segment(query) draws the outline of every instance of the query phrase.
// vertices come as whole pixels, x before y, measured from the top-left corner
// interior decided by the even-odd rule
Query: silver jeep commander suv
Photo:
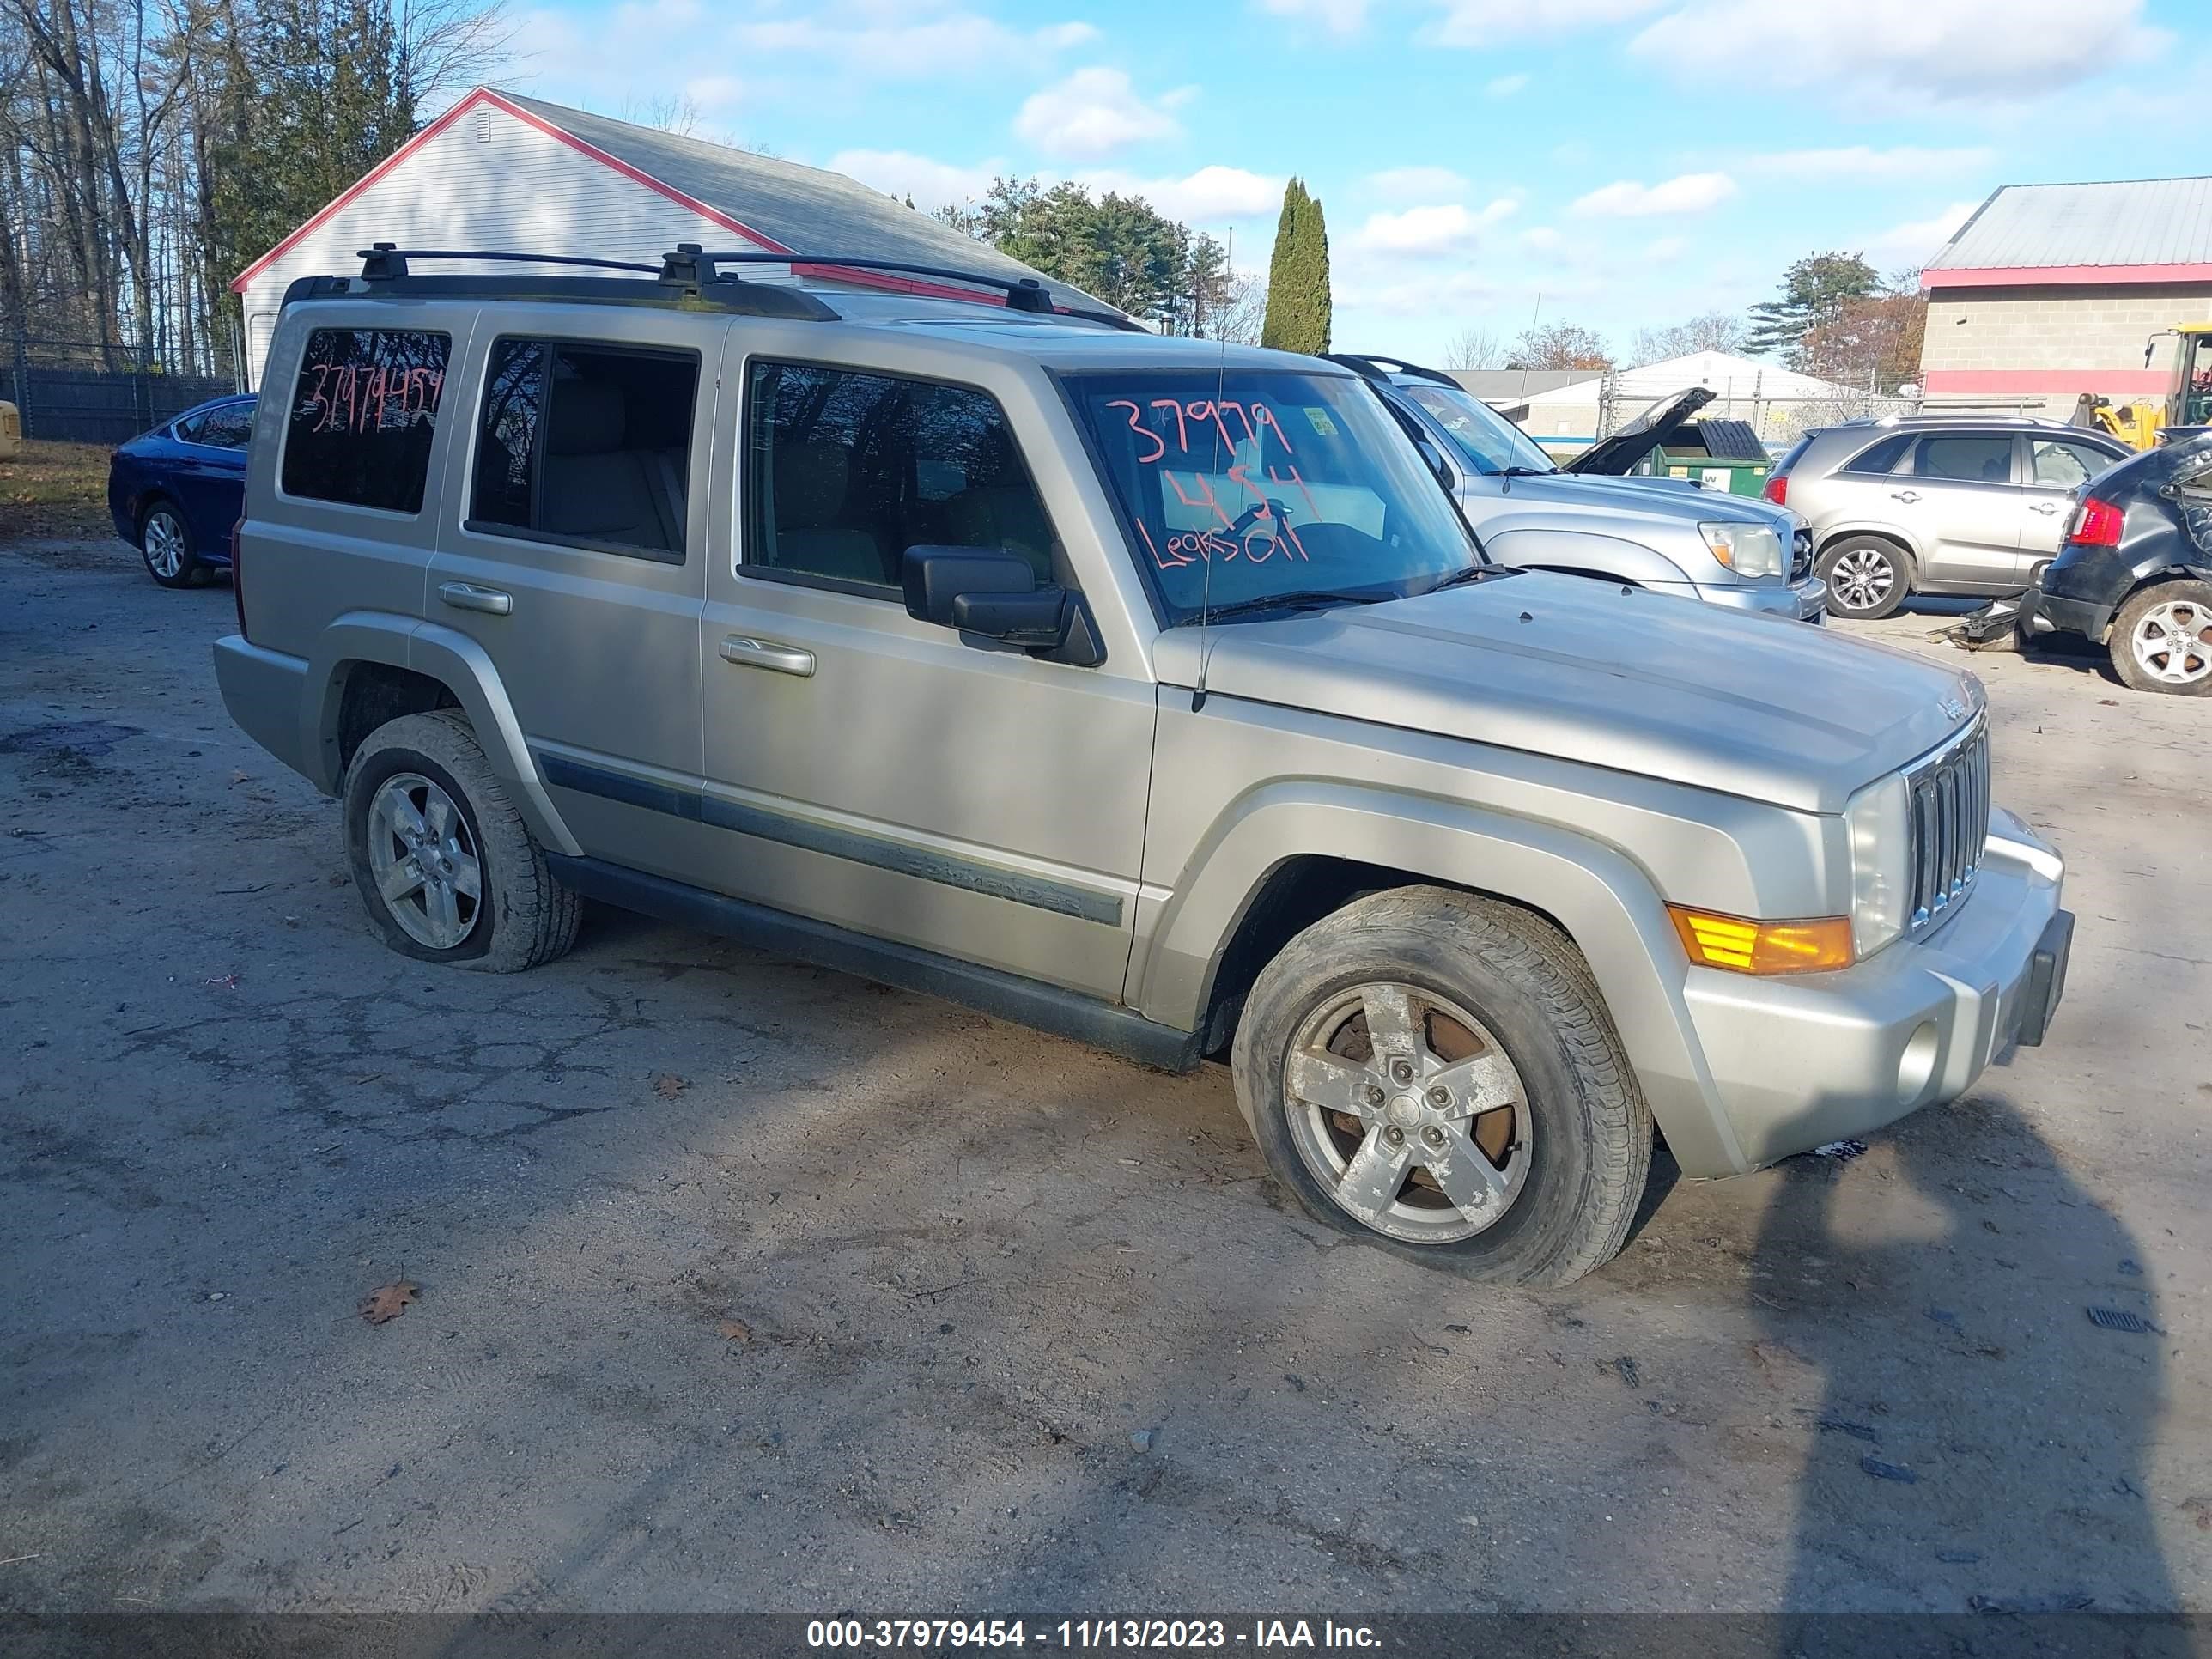
[[[423,276],[381,249],[362,276],[295,283],[275,327],[238,540],[240,631],[214,650],[225,704],[248,734],[340,801],[346,848],[368,917],[391,947],[421,961],[509,972],[564,952],[584,894],[977,1006],[1167,1067],[1228,1057],[1237,1101],[1273,1174],[1319,1218],[1384,1249],[1486,1278],[1559,1285],[1617,1252],[1644,1189],[1656,1127],[1689,1176],[1737,1173],[1959,1095],[1995,1057],[2042,1039],[2061,992],[2070,933],[2058,856],[1991,801],[1983,695],[1968,677],[1795,624],[1487,562],[1413,442],[1356,375],[1312,358],[1152,335],[1025,284],[945,272],[973,301],[861,293],[721,274],[722,258],[680,249],[658,278]]]

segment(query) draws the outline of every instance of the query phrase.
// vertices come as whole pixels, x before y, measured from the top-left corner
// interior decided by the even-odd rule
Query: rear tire
[[[579,927],[580,900],[557,882],[476,740],[465,717],[453,709],[404,716],[376,729],[362,744],[349,766],[342,798],[346,846],[356,884],[373,923],[391,949],[416,959],[502,973],[520,971],[556,959],[571,947]]]
[[[1619,1253],[1647,1183],[1653,1125],[1594,981],[1573,946],[1542,922],[1508,905],[1439,887],[1390,890],[1355,902],[1299,933],[1260,975],[1242,1015],[1232,1053],[1237,1100],[1272,1173],[1318,1221],[1410,1260],[1482,1280],[1530,1285],[1561,1285],[1591,1272]]]
[[[1847,620],[1875,621],[1893,614],[1911,592],[1916,573],[1912,556],[1895,544],[1877,536],[1856,536],[1844,538],[1825,550],[1818,561],[1817,572],[1828,586],[1827,609],[1831,616]]]
[[[2212,582],[2183,580],[2139,589],[2123,604],[2112,626],[2107,647],[2113,671],[2126,685],[2138,691],[2187,696],[2212,696]]]
[[[179,509],[167,500],[156,500],[143,511],[138,526],[138,545],[149,575],[160,585],[170,588],[184,588],[204,585],[211,573],[199,559],[189,526]]]

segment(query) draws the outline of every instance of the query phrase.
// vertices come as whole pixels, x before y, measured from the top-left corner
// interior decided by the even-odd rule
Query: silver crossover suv
[[[1795,510],[1809,523],[1831,612],[1840,618],[1872,619],[1888,616],[1911,593],[1995,597],[2023,592],[2060,550],[2073,489],[2133,453],[2103,434],[2034,420],[1917,416],[1854,421],[1808,434],[1779,463],[1767,483],[1768,499]]]
[[[1151,335],[1109,313],[1068,314],[1012,282],[1007,305],[732,279],[693,249],[654,278],[416,276],[388,249],[362,275],[295,283],[276,323],[236,538],[240,629],[213,653],[226,707],[248,734],[331,796],[366,915],[390,947],[422,963],[512,972],[562,956],[588,896],[986,1009],[1166,1067],[1220,1056],[1267,1168],[1326,1225],[1413,1259],[1510,1283],[1563,1284],[1618,1251],[1644,1189],[1656,1133],[1686,1176],[1738,1173],[1960,1095],[1993,1060],[2042,1040],[2062,990],[2070,933],[2059,856],[1993,802],[1984,693],[1955,667],[1622,586],[1492,563],[1379,400],[1347,369],[1310,356]],[[858,1137],[868,1126],[835,1115],[794,1131]]]
[[[1796,515],[1759,499],[1734,496],[1679,479],[1620,477],[1664,441],[1686,416],[1711,399],[1711,392],[1696,387],[1656,404],[1562,469],[1523,432],[1445,374],[1386,358],[1345,355],[1330,357],[1364,375],[1411,436],[1424,441],[1430,462],[1491,556],[1508,565],[1595,577],[1734,609],[1817,623],[1823,616],[1826,587],[1813,570],[1812,543]]]

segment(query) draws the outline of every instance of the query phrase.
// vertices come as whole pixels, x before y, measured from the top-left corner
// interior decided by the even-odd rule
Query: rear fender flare
[[[1153,931],[1136,1000],[1146,1017],[1184,1030],[1204,1022],[1225,949],[1270,873],[1290,858],[1316,854],[1398,869],[1412,882],[1436,881],[1517,902],[1551,917],[1568,935],[1588,963],[1657,1121],[1685,1174],[1718,1176],[1750,1167],[1722,1109],[1683,996],[1687,970],[1662,902],[1644,872],[1617,849],[1557,826],[1522,820],[1449,801],[1345,785],[1283,781],[1252,792],[1232,806],[1196,849]]]

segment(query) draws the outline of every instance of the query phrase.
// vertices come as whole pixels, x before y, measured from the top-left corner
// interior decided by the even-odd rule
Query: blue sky
[[[1436,360],[1464,329],[1512,338],[1536,315],[1591,326],[1624,349],[1638,330],[1768,298],[1790,261],[1817,249],[1860,250],[1883,271],[1918,264],[1995,185],[2201,170],[2206,152],[2158,134],[2199,131],[2212,64],[2212,4],[2197,0],[1135,0],[1117,6],[954,0],[639,0],[524,3],[506,85],[617,116],[682,100],[696,110],[699,134],[756,144],[934,204],[981,195],[996,172],[1139,190],[1161,209],[1233,242],[1239,266],[1264,269],[1284,179],[1297,173],[1322,200],[1331,234],[1338,346]]]

